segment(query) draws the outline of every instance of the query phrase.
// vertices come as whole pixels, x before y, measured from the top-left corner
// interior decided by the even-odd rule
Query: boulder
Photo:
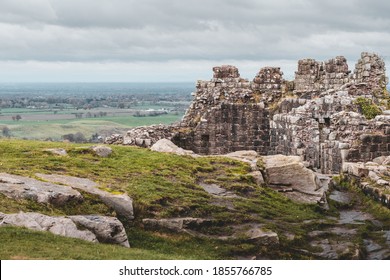
[[[299,156],[293,156],[275,155],[273,156],[264,156],[263,159],[265,167],[266,180],[270,186],[278,190],[283,190],[288,189],[293,191],[283,192],[288,197],[296,201],[306,203],[318,203],[323,199],[325,191],[327,190],[327,187],[317,185],[321,180],[317,178],[315,173],[311,170],[305,167]]]
[[[72,188],[81,190],[85,192],[99,196],[103,203],[110,207],[114,209],[118,216],[125,218],[130,220],[134,218],[133,203],[132,199],[126,194],[112,194],[108,192],[102,190],[98,188],[98,184],[88,179],[70,176],[62,175],[50,174],[36,174],[36,176],[42,179],[50,182],[63,184]]]
[[[101,145],[97,145],[99,146],[92,146],[90,149],[98,156],[103,157],[107,157],[112,154],[112,149],[109,147]]]
[[[274,231],[265,230],[259,227],[255,227],[245,232],[244,235],[248,237],[248,241],[249,240],[258,244],[263,245],[275,245],[279,244],[279,238],[277,234],[278,233],[272,232]]]
[[[70,219],[65,217],[53,217],[37,213],[25,213],[21,212],[17,214],[2,214],[0,218],[0,226],[4,226],[8,225],[12,226],[23,227],[34,230],[43,231],[47,231],[52,233],[58,235],[80,239],[92,242],[98,242],[95,234],[88,230],[82,230],[78,229],[77,225]]]
[[[252,150],[241,150],[243,151],[238,151],[226,154],[225,156],[234,159],[249,161],[257,161],[258,155],[258,154],[256,151]]]
[[[121,222],[117,218],[113,217],[102,216],[92,215],[88,215],[84,216],[69,216],[68,218],[72,220],[78,227],[85,228],[94,233],[96,237],[99,242],[104,243],[117,244],[126,247],[130,247],[126,233],[124,228]]]
[[[97,216],[82,216],[54,217],[45,215],[38,213],[25,213],[21,212],[17,214],[6,214],[0,213],[0,226],[10,226],[25,227],[34,230],[43,231],[47,231],[57,235],[68,237],[76,238],[92,242],[96,242],[116,244],[126,247],[130,247],[124,227],[119,220],[113,217]]]
[[[174,143],[167,139],[160,139],[150,148],[152,151],[168,153],[171,153],[179,155],[189,155],[193,156],[195,155],[193,151],[187,150],[185,150],[175,145]]]
[[[40,203],[48,203],[52,204],[56,206],[62,206],[72,201],[81,202],[83,199],[82,195],[79,192],[68,186],[59,185],[40,181],[31,178],[3,173],[0,173],[0,193],[2,193],[8,197],[14,199],[28,199],[36,201]]]

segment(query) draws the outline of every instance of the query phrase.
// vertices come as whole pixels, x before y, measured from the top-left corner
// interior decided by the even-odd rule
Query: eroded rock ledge
[[[35,201],[44,204],[51,204],[56,207],[62,207],[69,203],[82,203],[84,198],[78,190],[98,196],[103,203],[115,210],[118,216],[130,221],[134,217],[132,199],[125,194],[119,195],[111,194],[97,188],[97,184],[89,179],[60,175],[37,174],[37,177],[56,183],[45,182],[22,176],[0,173],[0,192],[9,198],[17,200],[24,199]],[[114,244],[118,244],[126,247],[130,247],[125,230],[121,222],[115,217],[110,217],[98,215],[51,216],[44,215],[39,213],[25,213],[21,212],[14,214],[6,214],[0,213],[0,226],[5,226],[7,225],[24,227],[35,230],[46,231],[63,236],[77,238],[93,242],[98,242]]]
[[[43,231],[47,231],[52,233],[58,235],[80,239],[92,242],[97,242],[113,244],[117,244],[126,247],[130,247],[125,230],[121,222],[117,218],[94,215],[78,216],[49,216],[38,213],[25,213],[21,212],[16,214],[6,214],[0,213],[0,226],[12,226],[25,227],[34,230]]]

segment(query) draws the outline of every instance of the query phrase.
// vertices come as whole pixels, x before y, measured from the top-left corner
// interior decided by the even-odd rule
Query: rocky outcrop
[[[109,147],[101,145],[97,145],[99,146],[93,146],[90,148],[97,156],[102,157],[107,157],[112,154],[112,149]]]
[[[102,190],[98,188],[98,184],[88,179],[63,175],[53,174],[36,174],[36,176],[44,180],[49,181],[53,183],[59,183],[70,187],[74,189],[78,189],[88,193],[96,195],[108,206],[114,209],[118,216],[130,220],[134,218],[133,203],[132,199],[126,194],[112,194],[108,192]]]
[[[233,225],[231,235],[209,235],[201,233],[201,229],[204,229],[213,224],[215,221],[209,219],[193,218],[188,217],[184,218],[156,219],[142,219],[145,228],[156,230],[167,230],[175,232],[182,232],[190,234],[194,236],[224,240],[231,239],[245,239],[245,240],[259,245],[270,246],[279,244],[279,237],[275,232],[263,228],[262,225],[256,224],[249,224]]]
[[[70,202],[80,202],[84,199],[79,192],[68,186],[60,185],[39,181],[31,178],[3,173],[0,173],[0,192],[6,196],[13,199],[27,199],[36,201],[40,203],[48,203],[57,206],[62,206]]]
[[[143,219],[142,222],[146,228],[153,229],[167,229],[176,232],[187,232],[190,230],[192,230],[200,227],[207,223],[211,223],[211,221],[206,219],[186,217],[187,218],[181,218],[159,219]]]
[[[264,173],[265,171],[266,181],[270,187],[282,192],[284,194],[295,201],[307,203],[317,203],[323,200],[325,191],[327,190],[327,186],[320,186],[318,183],[319,180],[314,172],[306,168],[301,160],[299,156],[292,156],[277,155],[273,156],[267,156],[263,157],[264,167],[265,165]]]
[[[126,233],[123,226],[120,221],[113,217],[93,216],[79,216],[57,217],[53,217],[37,213],[25,213],[21,212],[17,214],[6,214],[0,213],[0,226],[10,226],[25,227],[34,230],[43,231],[47,231],[57,235],[68,237],[76,238],[92,242],[98,242],[116,244],[127,247],[129,247]]]
[[[87,229],[95,235],[97,240],[101,243],[117,244],[126,247],[130,247],[126,233],[124,228],[121,222],[117,218],[104,216],[90,215],[84,216],[81,215],[77,216],[67,216],[71,220],[79,227]]]
[[[195,154],[194,152],[189,150],[185,150],[179,147],[167,139],[160,139],[150,148],[152,151],[168,153],[172,153],[178,155],[186,155],[195,156]]]
[[[244,235],[249,241],[254,242],[260,245],[269,246],[275,245],[279,244],[279,239],[278,234],[274,232],[269,230],[266,230],[261,227],[256,226],[248,230],[243,233]]]

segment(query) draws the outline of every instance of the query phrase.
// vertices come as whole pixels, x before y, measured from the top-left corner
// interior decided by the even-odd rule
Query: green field
[[[66,134],[82,132],[88,140],[93,134],[103,135],[101,136],[106,137],[114,133],[119,133],[123,134],[132,127],[156,124],[170,124],[180,120],[182,116],[174,114],[164,114],[166,115],[139,117],[129,116],[111,116],[95,118],[71,119],[62,119],[41,121],[21,119],[20,121],[4,120],[0,120],[0,130],[4,127],[8,127],[10,136],[14,138],[19,138],[35,140],[40,140],[51,139],[55,141],[60,141],[62,136]]]

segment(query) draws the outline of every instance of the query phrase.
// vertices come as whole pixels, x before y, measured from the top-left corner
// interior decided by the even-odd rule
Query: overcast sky
[[[351,70],[363,50],[380,54],[390,64],[390,1],[377,0],[161,0],[0,0],[0,82],[54,82],[58,81],[101,82],[138,82],[185,81],[194,82],[199,79],[211,79],[213,65],[232,64],[238,67],[242,77],[252,79],[262,66],[280,66],[287,79],[292,79],[299,59],[306,58],[324,60],[340,55],[347,57]]]

